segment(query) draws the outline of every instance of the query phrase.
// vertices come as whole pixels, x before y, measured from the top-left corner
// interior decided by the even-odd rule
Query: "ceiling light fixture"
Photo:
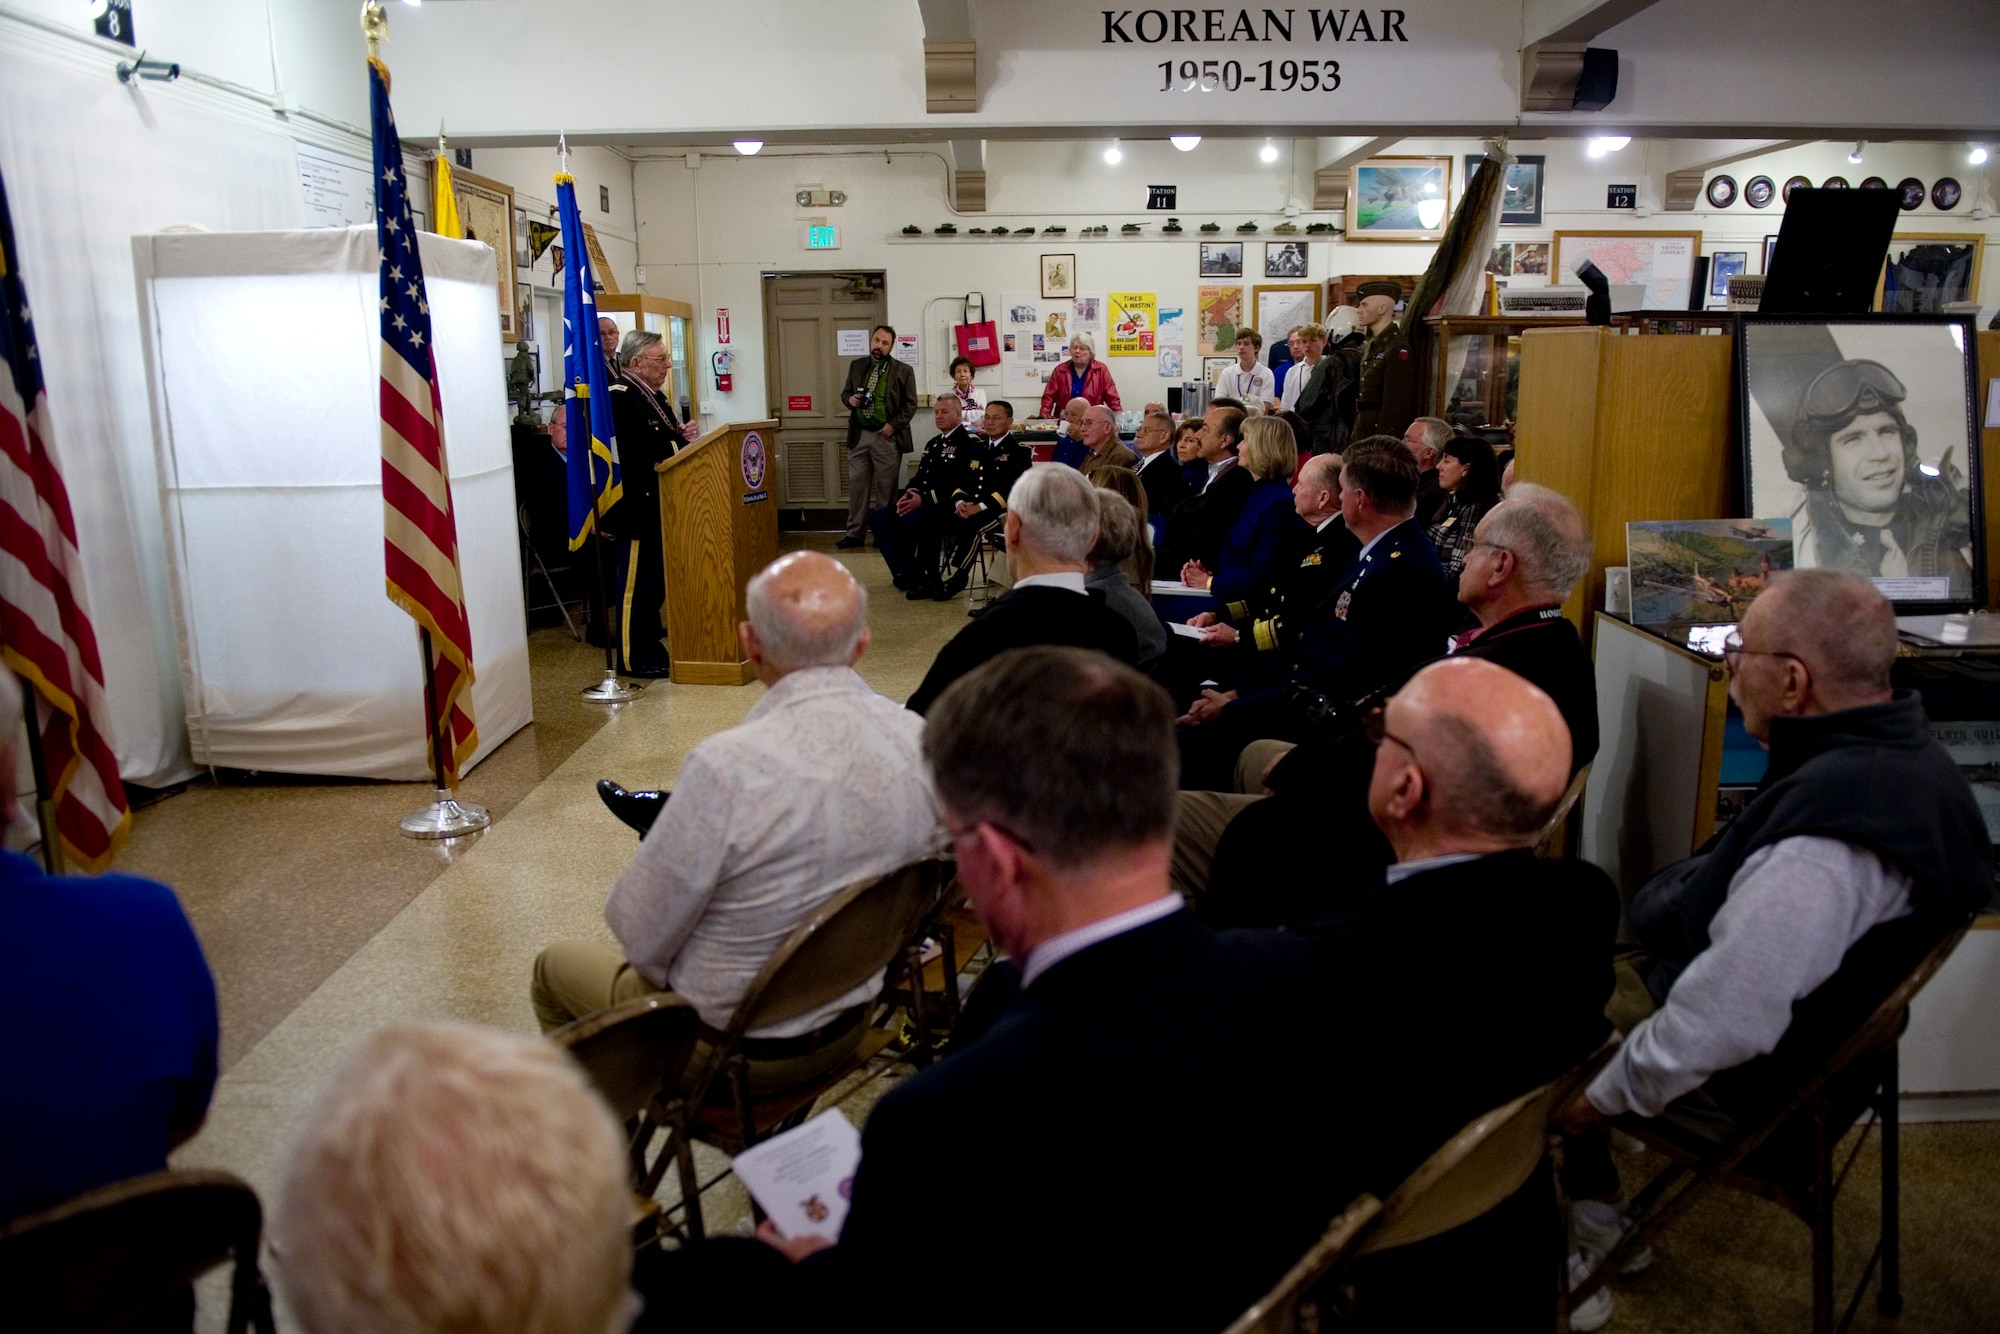
[[[1115,165],[1122,160],[1122,152],[1115,140],[1103,153],[1103,161],[1109,165]]]
[[[1630,143],[1630,136],[1601,136],[1591,139],[1587,155],[1593,158],[1600,158],[1611,152],[1620,151]]]
[[[1983,165],[1988,159],[1988,151],[1983,145],[1972,145],[1968,160],[1973,165]]]
[[[1850,164],[1859,165],[1864,161],[1864,152],[1866,145],[1866,141],[1857,141],[1853,151],[1847,156],[1847,160]]]
[[[1267,141],[1260,150],[1259,155],[1261,161],[1267,164],[1275,163],[1279,155],[1277,147],[1272,143]]]
[[[1170,143],[1177,149],[1183,152],[1191,151],[1201,142],[1201,135],[1177,135],[1170,137]]]
[[[760,152],[764,145],[762,140],[747,139],[734,141],[733,146],[740,155],[747,156],[753,156]]]

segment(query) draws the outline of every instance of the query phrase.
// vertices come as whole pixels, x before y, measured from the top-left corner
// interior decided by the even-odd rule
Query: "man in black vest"
[[[1320,949],[1322,966],[1350,1028],[1339,1045],[1350,1089],[1394,1091],[1361,1109],[1372,1120],[1365,1190],[1387,1191],[1468,1122],[1580,1064],[1610,1033],[1603,1009],[1612,991],[1612,945],[1618,917],[1618,894],[1605,873],[1586,863],[1536,857],[1531,848],[1570,780],[1568,729],[1548,696],[1509,670],[1475,659],[1451,659],[1422,669],[1370,718],[1366,731],[1374,751],[1365,805],[1396,858],[1371,888],[1333,914],[1295,929]],[[1561,1244],[1550,1177],[1545,1169],[1490,1214],[1438,1238],[1366,1261],[1356,1273],[1359,1328],[1544,1330],[1553,1324],[1555,1261]],[[1470,1001],[1439,978],[1478,979]]]
[[[1628,1034],[1612,1064],[1566,1109],[1565,1124],[1577,1130],[1608,1116],[1642,1116],[1673,1137],[1713,1143],[1733,1123],[1766,1116],[1942,939],[1992,899],[1994,884],[1989,838],[1979,808],[1958,766],[1934,740],[1919,697],[1890,687],[1898,636],[1891,606],[1859,573],[1812,568],[1780,575],[1752,606],[1724,654],[1745,728],[1771,751],[1768,770],[1754,800],[1695,856],[1660,871],[1634,894],[1626,915],[1649,957],[1622,979],[1613,1017]]]
[[[953,1321],[967,1330],[1104,1329],[1211,1331],[1223,1328],[1283,1274],[1345,1205],[1372,1144],[1349,1133],[1356,1087],[1336,1083],[1336,996],[1320,979],[1310,944],[1278,933],[1209,934],[1167,887],[1167,843],[1173,808],[1173,707],[1164,692],[1129,668],[1072,648],[1033,648],[1005,654],[959,680],[930,712],[923,745],[963,883],[996,942],[1018,966],[1018,992],[983,1036],[885,1094],[868,1117],[850,1210],[838,1239],[764,1237],[804,1262],[796,1272],[823,1322],[845,1327],[877,1308],[884,1269],[922,1273],[941,1290],[979,1294]],[[995,1187],[946,1226],[929,1226],[939,1163],[966,1155]]]
[[[939,652],[922,683],[906,706],[923,715],[952,682],[1007,649],[1041,645],[1065,645],[1099,650],[1126,664],[1136,660],[1137,644],[1131,624],[1106,605],[1102,592],[1085,591],[1089,554],[1098,533],[1097,489],[1079,472],[1063,466],[1034,467],[1016,483],[1009,495],[1005,529],[1008,567],[1014,585],[979,618],[959,632]]]
[[[697,426],[680,423],[665,389],[672,371],[671,353],[660,334],[635,329],[625,335],[619,351],[620,375],[609,386],[621,471],[622,497],[607,519],[620,538],[618,582],[611,595],[619,611],[619,654],[624,674],[657,679],[670,671],[662,620],[665,586],[657,466],[698,434]]]

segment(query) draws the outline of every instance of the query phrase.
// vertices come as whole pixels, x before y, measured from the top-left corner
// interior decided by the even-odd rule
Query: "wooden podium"
[[[776,420],[721,425],[657,466],[665,569],[667,642],[672,664],[670,679],[676,683],[742,685],[755,678],[739,639],[738,624],[746,618],[745,596],[748,579],[778,556],[777,507],[773,498]]]

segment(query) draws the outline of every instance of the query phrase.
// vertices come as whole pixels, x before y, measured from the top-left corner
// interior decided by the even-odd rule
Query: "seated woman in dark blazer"
[[[1186,562],[1181,577],[1190,587],[1206,588],[1222,603],[1241,600],[1269,588],[1290,545],[1311,531],[1295,512],[1291,484],[1298,465],[1298,447],[1292,428],[1276,416],[1258,416],[1244,421],[1239,463],[1255,480],[1248,501],[1224,538],[1216,571],[1209,571],[1197,561]]]

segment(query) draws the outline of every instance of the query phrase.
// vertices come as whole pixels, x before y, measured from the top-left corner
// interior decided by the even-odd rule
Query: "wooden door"
[[[887,319],[884,275],[877,273],[766,274],[763,288],[770,414],[781,422],[777,460],[777,490],[780,507],[787,511],[833,510],[845,515],[847,488],[845,441],[848,410],[837,400],[851,360],[866,353],[867,332]],[[842,333],[852,342],[858,333],[861,351],[840,351]]]

